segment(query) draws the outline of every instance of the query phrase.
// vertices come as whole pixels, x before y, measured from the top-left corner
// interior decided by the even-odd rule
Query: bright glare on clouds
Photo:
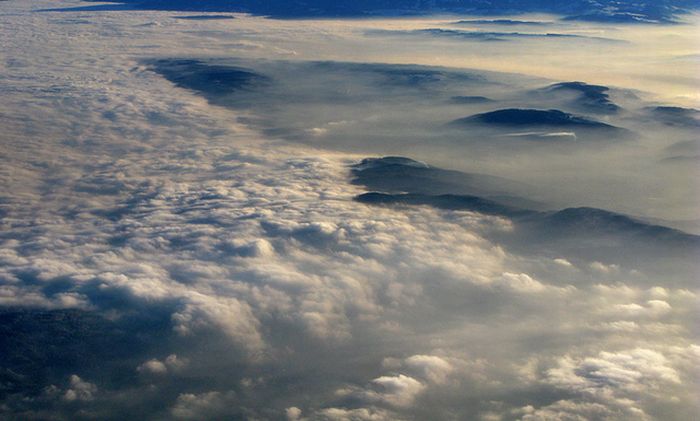
[[[518,231],[507,217],[425,206],[371,206],[352,200],[366,189],[351,183],[350,165],[383,149],[345,147],[338,131],[373,134],[386,128],[366,114],[380,103],[346,103],[347,118],[338,118],[328,106],[315,78],[297,99],[310,107],[294,110],[269,100],[241,111],[211,104],[196,92],[177,87],[150,68],[147,61],[161,58],[244,59],[283,74],[286,65],[273,60],[325,60],[429,64],[522,73],[526,76],[498,75],[487,93],[546,86],[545,76],[560,81],[579,80],[634,89],[650,104],[692,105],[696,79],[686,58],[696,52],[690,36],[697,26],[617,27],[554,24],[551,30],[621,39],[625,44],[590,40],[574,53],[563,40],[485,42],[366,34],[371,30],[401,31],[446,25],[454,20],[276,21],[244,16],[220,21],[173,20],[174,12],[32,12],[40,8],[81,5],[75,1],[0,2],[0,314],[5,356],[0,357],[0,410],[12,419],[227,419],[360,420],[440,419],[527,420],[627,419],[687,420],[698,412],[698,287],[686,260],[640,259],[591,259],[573,246],[566,256],[499,240]],[[426,121],[441,113],[408,114],[417,100],[399,88],[387,89],[387,112],[375,118],[397,122]],[[517,175],[518,153],[483,148],[471,163],[481,172],[492,161],[499,175]],[[271,116],[308,126],[308,139],[290,141],[262,124],[242,124]],[[613,157],[656,157],[653,135],[610,152]],[[637,113],[613,118],[643,132]],[[535,168],[544,161],[525,150],[521,164]],[[653,169],[686,180],[691,169]],[[459,161],[444,157],[454,150],[444,143],[435,163]],[[693,212],[691,200],[673,211],[673,217]],[[687,133],[674,126],[662,146]],[[601,158],[588,148],[578,166]],[[602,55],[620,59],[610,66],[590,57]],[[587,198],[599,194],[596,185],[576,193]],[[623,165],[625,171],[609,170],[622,180],[635,171]],[[551,49],[530,56],[521,45]],[[373,96],[360,81],[352,94]],[[662,198],[669,201],[686,191],[678,188]],[[420,154],[429,147],[405,148]],[[604,237],[593,248],[610,245]],[[652,41],[639,44],[640,32]],[[642,205],[629,198],[628,208]]]

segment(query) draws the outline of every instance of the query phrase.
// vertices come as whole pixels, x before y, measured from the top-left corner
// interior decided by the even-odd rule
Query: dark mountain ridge
[[[685,108],[673,106],[657,106],[649,109],[653,117],[666,125],[673,126],[677,126],[691,128],[695,128],[700,127],[700,110],[689,108]]]
[[[475,196],[507,206],[520,207],[543,210],[548,208],[546,204],[537,201],[516,196],[514,192],[526,190],[530,190],[530,186],[500,177],[474,173],[468,173],[438,168],[407,158],[390,156],[379,158],[367,158],[352,167],[353,179],[351,183],[364,186],[372,190],[388,193],[407,193],[433,195],[450,194],[454,195]]]
[[[517,206],[514,200],[504,201],[487,191],[490,186],[478,186],[479,175],[443,170],[406,158],[396,157],[366,159],[352,167],[353,183],[374,190],[357,196],[356,201],[370,205],[397,206],[428,206],[439,209],[472,211],[487,215],[509,218],[514,224],[514,231],[494,235],[498,240],[525,253],[530,253],[534,251],[613,262],[633,260],[638,264],[644,260],[664,256],[674,259],[680,259],[681,264],[692,268],[691,261],[700,255],[700,236],[689,234],[679,230],[649,223],[623,214],[590,207],[571,207],[559,210],[537,210],[523,206]],[[523,204],[528,199],[520,199]]]
[[[619,111],[620,107],[611,101],[609,95],[610,88],[600,85],[592,85],[582,82],[565,82],[553,84],[543,90],[546,92],[554,92],[567,91],[577,93],[579,97],[572,103],[590,111],[606,113],[614,113]]]
[[[584,117],[578,116],[555,109],[546,110],[515,108],[509,108],[474,115],[453,121],[452,125],[480,124],[502,126],[529,126],[533,127],[544,126],[602,129],[619,129],[613,126]]]

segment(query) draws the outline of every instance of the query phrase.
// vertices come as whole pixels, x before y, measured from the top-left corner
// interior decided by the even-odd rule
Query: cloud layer
[[[366,189],[351,182],[353,165],[378,151],[344,148],[336,130],[363,136],[415,118],[419,123],[437,115],[413,112],[440,101],[458,118],[478,112],[484,104],[457,110],[449,98],[463,93],[488,96],[509,103],[501,94],[518,85],[520,94],[551,85],[525,77],[410,66],[254,59],[261,56],[288,57],[292,45],[276,42],[291,37],[302,59],[331,36],[342,47],[365,35],[338,31],[333,23],[313,23],[308,30],[250,17],[214,21],[172,19],[173,13],[96,13],[32,12],[57,2],[3,3],[0,24],[8,52],[1,69],[0,238],[0,410],[10,419],[271,419],[307,420],[518,419],[688,419],[698,411],[698,289],[673,265],[662,275],[609,255],[609,260],[524,251],[501,239],[518,228],[509,216],[423,206],[375,207],[353,200]],[[153,58],[229,56],[240,52],[242,69],[258,71],[269,79],[252,78],[262,85],[282,83],[275,96],[259,99],[245,82],[237,107],[225,107],[152,71]],[[299,121],[295,137],[262,124],[271,117],[282,123]],[[350,89],[348,103],[328,106],[338,87]],[[369,117],[384,106],[390,120],[386,127]],[[658,146],[666,153],[685,153],[687,146]],[[638,114],[631,114],[623,127],[638,129]],[[502,179],[485,178],[498,187],[520,186]],[[676,144],[685,129],[675,127],[668,142]],[[559,104],[577,99],[570,95],[552,100]],[[284,100],[296,100],[297,110],[285,107]],[[326,77],[305,79],[297,71]],[[222,81],[249,74],[224,74]],[[327,107],[329,114],[310,116]]]

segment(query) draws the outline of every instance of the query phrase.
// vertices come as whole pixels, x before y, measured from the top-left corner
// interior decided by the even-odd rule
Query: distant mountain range
[[[657,106],[650,109],[652,116],[664,124],[672,126],[678,126],[692,128],[700,127],[700,111],[695,109],[670,106]]]
[[[583,117],[577,116],[557,110],[517,109],[503,109],[479,114],[456,120],[451,124],[460,125],[473,123],[508,126],[544,126],[567,127],[580,127],[604,129],[614,129],[613,126]]]
[[[448,210],[461,210],[508,218],[515,224],[515,232],[519,235],[499,234],[500,241],[525,253],[533,251],[583,257],[596,260],[614,262],[635,260],[637,265],[645,258],[662,256],[679,260],[675,263],[690,267],[700,249],[700,236],[689,234],[675,229],[653,224],[625,215],[601,209],[586,207],[573,207],[560,210],[547,210],[528,207],[528,199],[510,195],[502,195],[503,190],[512,190],[518,183],[495,177],[440,169],[403,157],[366,158],[352,167],[353,183],[364,186],[372,191],[356,196],[357,201],[371,205],[397,206],[418,205]]]
[[[580,107],[592,112],[603,113],[615,113],[619,111],[620,107],[611,101],[609,97],[610,88],[599,85],[592,85],[581,82],[564,82],[551,85],[544,90],[553,92],[562,91],[568,91],[578,93],[579,95],[572,105]]]
[[[382,158],[368,158],[353,166],[353,184],[362,185],[374,191],[389,193],[402,193],[407,192],[420,195],[448,195],[479,196],[479,200],[486,202],[496,202],[509,208],[516,207],[540,210],[551,208],[546,204],[514,195],[514,193],[530,190],[530,186],[511,180],[499,177],[475,173],[468,173],[438,168],[405,157],[384,157]],[[371,196],[367,196],[366,200],[371,200]],[[382,200],[378,195],[375,199]]]
[[[314,17],[415,14],[448,13],[505,15],[533,12],[560,14],[571,20],[585,20],[589,21],[635,23],[652,22],[666,23],[675,21],[680,15],[700,8],[700,0],[667,0],[645,1],[621,0],[572,0],[568,1],[554,0],[266,0],[104,0],[130,5],[140,9],[183,11],[246,12],[282,18],[289,17]]]

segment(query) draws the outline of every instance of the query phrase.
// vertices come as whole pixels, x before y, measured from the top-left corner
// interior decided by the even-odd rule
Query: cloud
[[[89,382],[85,381],[76,375],[71,375],[69,386],[63,395],[63,399],[67,401],[89,401],[93,400],[98,390],[97,386]]]
[[[175,404],[170,412],[174,419],[183,420],[196,420],[204,418],[216,417],[220,417],[224,414],[230,413],[232,406],[236,404],[236,395],[232,392],[222,392],[214,391],[198,394],[194,394],[188,393],[179,395]]]
[[[355,409],[333,408],[329,408],[319,412],[317,415],[319,420],[336,421],[374,421],[395,420],[399,420],[402,418],[397,418],[395,414],[382,410],[363,408]]]
[[[406,359],[405,362],[406,367],[411,370],[415,370],[420,373],[421,377],[431,382],[439,384],[446,382],[447,377],[454,369],[449,362],[437,356],[425,355],[415,355]]]
[[[512,415],[517,415],[524,420],[538,420],[619,419],[657,419],[658,414],[648,412],[645,404],[648,400],[674,402],[683,399],[686,391],[678,387],[683,381],[684,376],[673,353],[666,349],[665,353],[643,348],[637,348],[616,352],[601,351],[597,356],[577,357],[567,355],[560,358],[555,362],[555,366],[544,371],[540,381],[568,393],[568,398],[555,400],[540,406],[528,405],[511,411]],[[681,347],[677,348],[678,353],[692,359],[693,346],[687,348]],[[528,381],[537,381],[534,377]],[[671,416],[681,415],[676,413]]]
[[[604,405],[596,403],[584,403],[574,402],[567,400],[561,400],[545,407],[536,409],[531,406],[524,407],[521,411],[523,421],[562,420],[573,421],[593,419],[620,418],[626,414],[615,411]],[[635,416],[645,418],[643,414],[636,413]],[[632,414],[627,414],[628,417]]]
[[[562,359],[559,363],[559,367],[548,371],[548,382],[561,387],[582,390],[587,392],[596,393],[601,389],[612,387],[623,389],[634,390],[647,385],[656,388],[665,383],[679,383],[680,379],[677,372],[669,366],[667,360],[664,355],[658,352],[646,349],[636,349],[618,353],[602,352],[596,357],[590,357],[582,360]]]
[[[173,314],[174,330],[181,335],[190,335],[193,330],[214,326],[250,350],[256,350],[263,346],[262,339],[257,327],[259,323],[253,314],[249,306],[234,298],[216,298],[195,293],[191,298],[191,302],[187,303],[182,310]]]
[[[610,312],[623,317],[631,317],[631,318],[647,316],[653,318],[665,315],[673,309],[666,301],[658,300],[648,300],[644,306],[635,303],[629,304],[617,304]]]
[[[299,408],[295,407],[290,407],[285,409],[286,416],[289,421],[295,421],[300,419],[301,417],[302,412]]]
[[[617,352],[602,352],[597,356],[580,359],[565,357],[558,361],[558,366],[547,371],[545,381],[553,386],[581,394],[583,399],[590,398],[598,400],[599,404],[587,404],[582,406],[571,402],[559,402],[552,408],[546,408],[545,412],[551,411],[557,408],[565,413],[592,410],[604,413],[615,409],[622,412],[627,419],[631,413],[642,418],[648,418],[644,411],[635,405],[646,395],[655,394],[669,385],[681,383],[679,374],[669,363],[668,359],[661,353],[647,349],[638,348],[632,350]]]
[[[565,186],[581,201],[607,197],[632,209],[647,209],[647,201],[677,217],[675,178],[656,177],[655,153],[689,135],[680,127],[650,128],[638,143],[599,150],[549,148],[476,132],[448,133],[443,123],[490,109],[528,106],[530,92],[552,82],[520,76],[433,66],[436,53],[450,66],[469,49],[421,52],[418,41],[407,54],[406,43],[367,43],[367,21],[297,23],[239,16],[233,21],[175,20],[168,12],[81,14],[82,24],[66,23],[58,12],[33,13],[35,2],[7,2],[10,13],[0,15],[0,31],[9,39],[0,107],[3,149],[0,159],[0,332],[4,346],[0,366],[3,411],[20,418],[95,419],[302,419],[355,420],[606,417],[694,413],[697,288],[677,260],[651,255],[624,263],[601,242],[586,244],[604,256],[592,258],[581,252],[578,233],[571,243],[522,244],[520,249],[503,238],[523,234],[509,216],[488,216],[473,210],[414,206],[374,207],[352,200],[365,189],[352,182],[352,166],[369,156],[400,153],[416,158],[416,168],[432,168],[425,191],[490,187],[515,199],[541,203],[570,203],[566,192],[554,192],[541,201],[537,194]],[[145,64],[156,58],[229,56],[233,45],[240,57],[231,60],[197,59],[194,80],[168,81]],[[611,84],[610,98],[624,108],[625,124],[646,128],[637,118],[643,100],[626,98]],[[195,84],[207,75],[233,96],[208,102]],[[538,98],[537,109],[563,108],[563,98]],[[296,62],[281,61],[277,47],[301,52]],[[454,103],[454,96],[491,98],[493,102]],[[337,53],[309,51],[332,38]],[[662,183],[658,190],[638,194],[651,178]],[[394,187],[401,192],[416,179],[405,175]],[[171,79],[184,78],[187,67],[181,60]],[[631,173],[630,184],[611,186]],[[465,181],[449,167],[475,177]],[[383,64],[379,62],[423,62],[419,65]],[[610,124],[621,124],[620,116],[610,116]],[[377,183],[391,181],[380,172]]]
[[[169,372],[176,372],[181,370],[188,365],[188,360],[179,358],[175,354],[171,354],[162,361],[155,359],[148,360],[137,367],[137,372],[146,374],[163,375]]]
[[[372,386],[376,389],[373,391],[367,391],[364,396],[370,400],[376,400],[383,401],[396,406],[407,406],[412,404],[416,397],[424,388],[422,384],[414,378],[403,375],[396,376],[382,376],[372,380]]]

